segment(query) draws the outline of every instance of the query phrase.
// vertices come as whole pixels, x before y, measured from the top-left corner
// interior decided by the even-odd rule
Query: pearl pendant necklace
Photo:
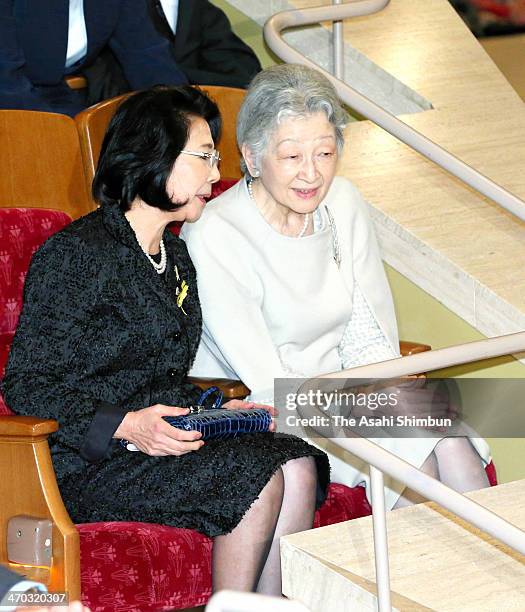
[[[310,213],[306,213],[304,216],[304,221],[303,226],[300,232],[294,237],[299,238],[303,237],[307,229],[310,217]],[[252,201],[256,204],[256,201],[253,192],[253,186],[252,188],[253,179],[249,179],[251,180],[247,180],[247,187],[249,195]]]
[[[160,248],[161,258],[159,263],[156,262],[147,251],[141,243],[138,244],[147,258],[155,270],[159,275],[164,273],[166,269],[167,261],[166,251],[163,239],[161,239],[160,244]]]

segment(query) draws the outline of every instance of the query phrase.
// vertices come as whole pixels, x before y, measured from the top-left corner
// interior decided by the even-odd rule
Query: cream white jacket
[[[292,373],[309,376],[341,370],[340,342],[351,318],[354,287],[358,286],[392,350],[391,356],[398,355],[398,336],[393,304],[366,204],[358,191],[347,179],[336,177],[319,209],[324,218],[323,229],[309,236],[294,238],[281,235],[267,223],[249,196],[245,181],[241,181],[207,205],[200,220],[184,226],[181,236],[186,242],[198,276],[198,286],[204,322],[201,344],[191,373],[195,375],[220,376],[241,379],[252,391],[252,400],[268,402],[273,395],[274,379],[287,377]],[[335,223],[341,256],[340,268],[334,261],[333,233],[328,222],[325,206],[329,208]]]
[[[357,189],[347,179],[336,177],[319,209],[324,221],[322,229],[309,236],[294,238],[281,235],[266,222],[249,196],[244,179],[208,204],[199,222],[185,225],[181,236],[186,242],[197,272],[199,294],[203,313],[203,333],[191,375],[239,378],[252,390],[251,399],[264,403],[274,403],[274,379],[297,375],[307,377],[338,371],[350,365],[340,349],[349,336],[364,348],[352,365],[374,353],[366,350],[367,343],[380,342],[377,361],[397,356],[400,352],[393,303],[367,207]],[[364,484],[369,494],[368,465],[327,440],[317,443],[329,454],[333,480],[351,486]],[[382,447],[419,468],[441,439],[429,436],[417,439],[387,438],[371,439]],[[388,509],[393,506],[404,488],[403,484],[386,477],[385,502]],[[329,208],[335,223],[341,254],[340,268],[334,261],[333,238],[324,205]],[[356,311],[368,312],[370,334],[365,327],[352,329],[352,316]],[[475,438],[471,441],[485,463],[489,461],[489,449],[483,439]]]

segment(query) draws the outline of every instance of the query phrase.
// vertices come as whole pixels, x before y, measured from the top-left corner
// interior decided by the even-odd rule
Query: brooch
[[[178,268],[175,264],[174,271],[176,275],[177,285],[175,291],[176,296],[176,300],[177,306],[182,310],[183,314],[187,316],[187,314],[183,307],[183,303],[186,298],[188,294],[189,287],[186,281],[181,279],[179,273]]]

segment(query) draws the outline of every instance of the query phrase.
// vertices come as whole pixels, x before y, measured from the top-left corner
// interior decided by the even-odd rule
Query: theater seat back
[[[126,93],[111,99],[105,100],[88,108],[77,114],[75,118],[83,161],[83,166],[87,192],[91,194],[91,186],[97,165],[105,133],[110,122],[119,105],[128,98],[130,94]],[[246,94],[246,90],[220,86],[198,86],[217,103],[222,120],[221,136],[216,144],[221,153],[220,173],[223,178],[237,180],[241,177],[240,164],[240,155],[236,141],[236,125],[237,115]]]
[[[38,208],[0,208],[0,380],[3,379],[10,346],[16,329],[23,302],[23,287],[31,259],[35,251],[53,234],[71,222],[71,216],[61,211]],[[0,414],[6,414],[10,413],[0,394]]]

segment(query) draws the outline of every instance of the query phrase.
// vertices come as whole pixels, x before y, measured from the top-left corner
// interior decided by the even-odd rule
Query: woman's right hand
[[[205,442],[200,440],[202,433],[195,431],[185,431],[169,425],[162,417],[167,416],[180,416],[188,414],[189,409],[157,404],[136,411],[128,412],[115,432],[114,437],[127,440],[132,443],[141,451],[151,456],[182,455],[200,449]]]

